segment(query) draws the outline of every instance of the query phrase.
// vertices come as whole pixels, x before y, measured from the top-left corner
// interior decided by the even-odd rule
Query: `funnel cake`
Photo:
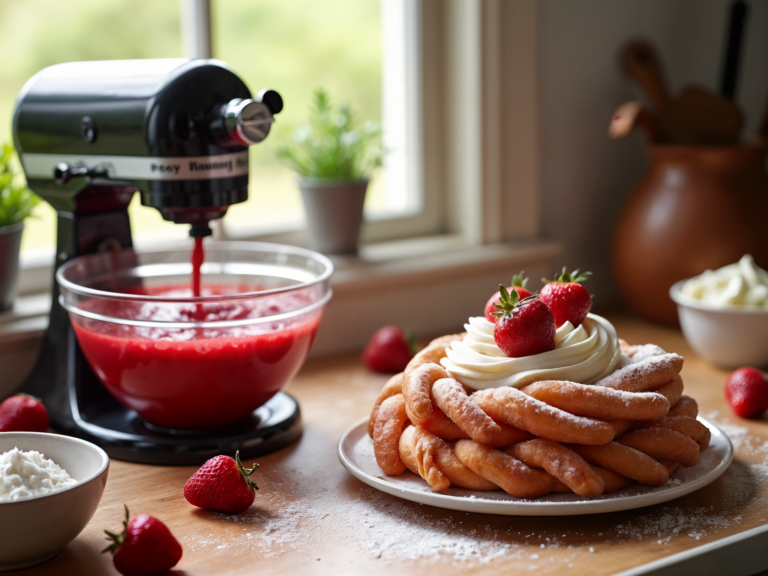
[[[552,373],[563,373],[561,366],[539,370],[533,378],[529,373],[491,376],[496,385],[476,389],[467,382],[479,383],[484,377],[474,372],[465,380],[461,377],[476,368],[452,370],[476,319],[471,319],[468,333],[437,338],[414,358],[403,373],[393,377],[385,386],[375,404],[369,424],[377,463],[386,474],[398,475],[407,469],[423,478],[435,491],[444,491],[452,485],[475,490],[501,489],[516,497],[533,498],[552,492],[571,492],[589,499],[624,488],[634,481],[651,486],[663,486],[676,466],[690,467],[698,464],[700,451],[708,447],[711,432],[696,419],[698,408],[695,400],[683,394],[682,357],[652,345],[632,346],[612,335],[615,349],[600,352],[602,365],[586,370],[579,364],[575,373],[590,374],[590,382],[578,382],[546,377]],[[608,346],[613,328],[606,320],[589,315],[602,332],[591,340],[596,343],[608,331]],[[485,343],[491,369],[508,360],[526,360],[501,357],[496,361]],[[588,342],[591,337],[585,336],[573,346]],[[509,381],[515,385],[497,385]]]

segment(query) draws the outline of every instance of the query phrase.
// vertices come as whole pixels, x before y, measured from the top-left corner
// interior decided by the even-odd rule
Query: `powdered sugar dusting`
[[[502,562],[519,570],[558,573],[574,565],[589,566],[606,546],[643,542],[662,547],[682,538],[695,544],[739,524],[757,509],[767,510],[768,499],[759,492],[768,477],[768,443],[750,435],[747,429],[724,420],[717,422],[731,437],[737,450],[756,464],[735,461],[714,487],[669,503],[621,513],[589,516],[588,531],[582,516],[552,518],[492,516],[445,510],[414,503],[380,492],[351,478],[335,461],[333,454],[316,455],[329,458],[328,467],[321,472],[305,473],[299,465],[287,474],[266,475],[259,479],[260,490],[253,508],[237,516],[199,511],[227,529],[210,532],[209,522],[202,522],[199,534],[184,533],[181,543],[189,554],[199,552],[211,556],[246,554],[265,558],[290,554],[291,559],[322,557],[330,539],[356,562],[387,565],[413,561],[446,563],[468,568]],[[431,492],[425,482],[413,476],[413,485]],[[494,498],[495,491],[476,496],[477,500]],[[306,456],[298,451],[296,462]],[[676,475],[671,482],[681,482]]]
[[[666,351],[654,344],[644,344],[646,345],[637,346],[635,353],[631,356],[630,363],[637,363],[647,359],[648,358],[656,356],[662,356],[666,354]]]
[[[657,386],[669,381],[679,373],[683,363],[683,358],[676,353],[666,353],[662,355],[655,355],[652,349],[648,356],[645,351],[641,353],[641,360],[636,361],[634,354],[630,364],[610,374],[596,383],[597,386],[605,386],[611,388],[616,388],[632,392],[640,392],[656,385]]]
[[[537,421],[545,419],[549,422],[556,422],[569,431],[606,432],[611,435],[614,431],[605,423],[566,412],[528,395],[516,388],[508,387],[499,387],[476,392],[470,397],[476,402],[492,417],[524,430],[536,433],[531,427],[534,422],[530,415],[534,413],[540,416]],[[569,441],[578,442],[580,437],[576,436],[572,439],[559,439],[563,441]]]
[[[655,538],[656,544],[667,544],[676,537],[685,536],[699,540],[703,537],[742,522],[745,508],[764,509],[768,503],[768,495],[760,492],[768,480],[768,442],[750,433],[749,429],[731,422],[716,411],[706,414],[706,418],[716,424],[731,439],[736,455],[752,463],[735,460],[719,481],[724,488],[719,495],[719,501],[709,506],[678,508],[670,506],[660,514],[654,514],[647,518],[641,518],[632,525],[618,525],[617,531],[633,539]],[[721,512],[714,512],[718,507]]]

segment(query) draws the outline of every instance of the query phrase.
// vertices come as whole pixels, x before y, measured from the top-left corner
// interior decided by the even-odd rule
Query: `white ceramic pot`
[[[768,310],[758,307],[743,307],[715,308],[680,292],[685,280],[674,284],[670,290],[670,296],[677,305],[679,319],[683,333],[688,343],[696,353],[714,365],[729,369],[745,366],[759,367],[768,367]]]
[[[95,445],[80,439],[54,434],[26,432],[1,432],[0,437],[0,454],[17,447],[24,451],[36,450],[66,470],[77,484],[56,493],[9,502],[0,502],[0,571],[17,570],[45,562],[53,557],[82,531],[92,518],[101,500],[106,485],[109,465],[109,458],[103,450]]]

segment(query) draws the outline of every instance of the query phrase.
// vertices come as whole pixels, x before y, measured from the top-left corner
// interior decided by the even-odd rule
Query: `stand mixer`
[[[139,192],[142,204],[156,208],[167,221],[191,225],[190,236],[198,238],[211,235],[210,220],[223,217],[229,206],[247,200],[248,174],[248,146],[266,139],[275,115],[282,110],[282,99],[274,90],[263,90],[254,98],[237,75],[220,61],[171,59],[69,63],[48,67],[29,80],[19,95],[13,120],[14,139],[30,188],[57,210],[56,268],[81,255],[133,247],[127,209],[134,192]],[[158,429],[147,424],[108,393],[83,356],[66,311],[58,304],[59,288],[54,280],[50,322],[36,366],[23,391],[41,398],[49,411],[52,426],[61,432],[83,438],[102,446],[111,457],[137,462],[163,464],[195,464],[221,453],[232,454],[238,449],[244,458],[278,449],[296,439],[302,432],[298,404],[289,396],[280,392],[246,420],[226,428],[201,431]]]

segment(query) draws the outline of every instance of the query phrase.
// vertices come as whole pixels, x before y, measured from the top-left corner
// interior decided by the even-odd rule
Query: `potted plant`
[[[301,126],[294,132],[294,143],[278,149],[278,158],[299,175],[299,182],[306,213],[309,239],[312,249],[328,254],[355,254],[358,248],[366,190],[371,172],[382,165],[381,129],[370,121],[359,127],[349,106],[341,103],[335,110],[327,93],[321,88],[314,92],[308,123]]]
[[[17,286],[19,256],[24,219],[30,215],[32,210],[38,203],[39,199],[32,191],[28,189],[22,173],[17,164],[13,146],[4,144],[0,157],[0,310],[5,310],[12,307],[16,296]]]

